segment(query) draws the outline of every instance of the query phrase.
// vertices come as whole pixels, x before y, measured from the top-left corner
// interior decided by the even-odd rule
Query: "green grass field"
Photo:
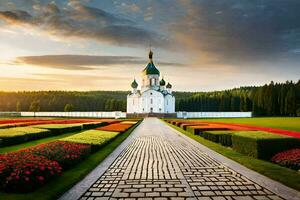
[[[220,119],[222,118],[216,119],[198,119],[196,120],[203,121],[216,122],[233,123],[250,125],[268,127],[281,129],[286,130],[300,131],[300,117],[259,117],[255,118],[228,118]]]
[[[223,146],[218,143],[215,143],[205,139],[197,135],[192,134],[176,126],[166,123],[167,124],[180,132],[202,144],[215,151],[241,164],[250,169],[251,169],[272,179],[282,183],[299,191],[300,191],[300,173],[297,171],[283,167],[273,163],[248,156],[242,154],[235,151],[231,148]],[[261,122],[265,120],[269,122],[268,126],[269,125],[273,125],[274,128],[285,127],[290,123],[295,125],[293,128],[300,127],[300,125],[296,124],[293,118],[289,118],[286,124],[272,124],[272,119],[278,122],[279,118],[255,118],[253,119],[213,119],[216,121],[228,122],[233,123],[239,123],[239,121],[243,121],[245,123],[249,121],[254,125],[261,125],[259,124],[255,124],[255,120],[257,119],[258,123],[263,123]],[[300,118],[295,118],[295,120],[299,120]],[[288,129],[291,130],[296,130],[294,129]]]

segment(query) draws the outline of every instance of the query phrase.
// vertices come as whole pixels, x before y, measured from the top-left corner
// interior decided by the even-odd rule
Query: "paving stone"
[[[167,188],[153,188],[153,191],[158,192],[166,192],[167,190]]]
[[[104,193],[102,192],[92,192],[91,196],[103,196]]]
[[[96,197],[95,200],[109,200],[109,197]]]
[[[129,197],[129,193],[125,193],[117,192],[118,193],[113,193],[113,195],[112,196],[116,198],[122,198]]]
[[[160,193],[158,192],[149,192],[151,193],[146,193],[146,197],[159,197],[160,195]]]
[[[140,190],[137,188],[127,188],[123,189],[123,192],[129,193],[132,192],[137,192]]]
[[[212,191],[201,191],[200,193],[204,196],[215,196],[215,193]]]
[[[197,189],[202,191],[203,190],[217,189],[217,187],[211,186],[213,187],[203,186],[198,186]]]
[[[140,187],[139,192],[151,192],[156,190],[154,189],[159,189],[160,188],[156,188],[152,189],[153,188],[141,188]]]
[[[161,195],[165,197],[176,197],[177,195],[177,193],[173,192],[162,192]]]
[[[130,197],[145,197],[145,193],[140,192],[136,192],[134,193],[130,193]]]

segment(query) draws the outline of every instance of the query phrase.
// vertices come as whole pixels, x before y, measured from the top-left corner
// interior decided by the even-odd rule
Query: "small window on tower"
[[[149,94],[152,95],[152,92]]]
[[[153,99],[150,99],[151,103],[152,105],[153,103]]]

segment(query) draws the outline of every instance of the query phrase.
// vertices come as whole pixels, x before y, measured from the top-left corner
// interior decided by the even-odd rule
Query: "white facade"
[[[141,88],[142,89],[138,90],[138,85],[135,79],[131,85],[132,91],[127,97],[127,113],[175,113],[175,98],[172,92],[172,86],[169,82],[167,86],[163,78],[160,81],[160,73],[153,63],[152,58],[153,53],[150,50],[149,57],[149,62],[145,69],[142,72],[142,78],[141,76],[142,82]]]
[[[251,118],[252,116],[252,112],[177,112],[177,118]]]

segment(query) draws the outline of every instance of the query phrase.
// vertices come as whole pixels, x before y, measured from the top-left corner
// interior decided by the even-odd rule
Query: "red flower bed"
[[[5,120],[0,120],[0,124],[10,124],[21,123],[28,122],[37,121],[36,119],[3,119]],[[47,119],[40,119],[39,121],[42,121],[43,120],[43,121]]]
[[[122,121],[118,120],[106,120],[107,123],[112,124],[120,123]]]
[[[116,124],[112,124],[95,129],[97,130],[108,131],[119,132],[123,132],[130,128],[133,125],[131,124],[124,124],[118,123]]]
[[[271,158],[271,161],[280,165],[286,167],[293,169],[298,170],[300,169],[300,148],[295,148],[297,149],[292,149],[287,151],[281,152],[275,155]]]
[[[10,119],[8,120],[0,120],[0,125],[2,125],[2,128],[15,127],[19,127],[35,125],[52,124],[69,124],[84,123],[99,122],[103,122],[116,123],[120,121],[107,120],[103,120],[87,119]]]
[[[257,126],[249,125],[236,124],[226,123],[218,122],[214,122],[214,124],[216,124],[229,125],[233,127],[248,128],[252,130],[264,131],[272,133],[281,135],[285,135],[293,137],[300,138],[300,132],[294,131],[285,130],[273,128]]]
[[[51,160],[57,161],[63,168],[64,169],[68,168],[79,162],[85,158],[90,155],[91,149],[91,145],[73,143],[69,142],[57,141],[53,142],[38,145],[34,147],[25,149],[19,151],[21,152],[33,154],[39,156],[43,156]]]
[[[210,126],[221,126],[229,130],[238,131],[248,131],[252,130],[263,131],[272,133],[276,134],[285,135],[293,137],[300,138],[300,132],[295,131],[283,130],[274,128],[264,127],[249,125],[238,124],[230,123],[214,122],[210,122],[192,121],[186,121],[182,120],[184,121],[170,121],[169,123],[173,124],[174,125],[181,124],[179,125],[183,124],[182,122],[186,123],[186,124],[190,123],[192,124],[193,122],[196,123],[206,123]]]
[[[57,176],[61,174],[61,168],[58,162],[49,160],[46,157],[29,154],[22,152],[16,152],[14,153],[0,154],[0,185],[1,189],[11,192],[27,192],[32,191],[45,183],[52,178]]]

